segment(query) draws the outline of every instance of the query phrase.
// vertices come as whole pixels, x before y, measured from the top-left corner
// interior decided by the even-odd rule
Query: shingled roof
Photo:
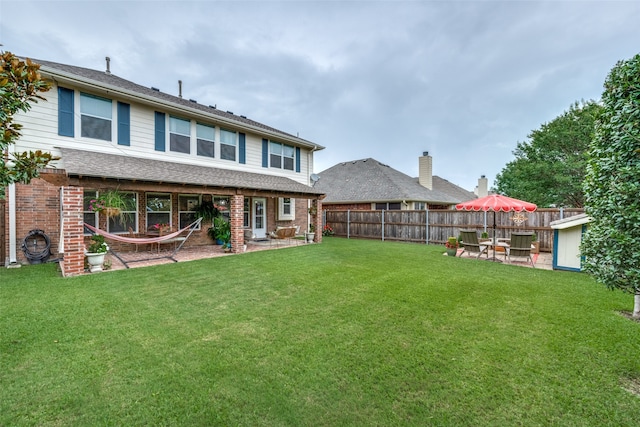
[[[45,74],[49,74],[82,83],[93,83],[98,86],[114,89],[118,89],[129,95],[141,100],[164,103],[168,106],[185,110],[189,110],[208,115],[212,118],[236,125],[242,128],[251,128],[257,132],[278,137],[305,147],[321,150],[325,148],[317,144],[263,124],[243,116],[220,110],[213,106],[202,105],[197,102],[162,92],[157,89],[146,87],[121,78],[109,72],[101,71],[43,60],[31,59],[41,65],[41,71]]]
[[[318,174],[320,178],[314,188],[327,194],[323,204],[339,203],[388,202],[416,201],[447,205],[459,203],[474,197],[460,199],[459,195],[449,194],[448,187],[440,181],[447,181],[434,177],[434,188],[437,182],[445,191],[440,190],[435,188],[431,190],[419,184],[418,180],[394,169],[389,166],[371,158],[340,163]]]
[[[199,185],[214,187],[221,187],[271,191],[303,195],[322,195],[322,191],[284,177],[224,169],[148,159],[65,148],[60,148],[62,155],[63,167],[68,175],[75,176],[110,178],[151,182]]]

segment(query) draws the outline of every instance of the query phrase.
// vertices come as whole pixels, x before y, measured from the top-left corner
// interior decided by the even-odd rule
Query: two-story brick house
[[[169,223],[174,230],[187,226],[197,214],[193,211],[205,201],[224,206],[231,225],[233,251],[241,251],[245,234],[264,236],[278,225],[295,225],[306,231],[310,222],[320,227],[321,216],[309,217],[310,207],[321,207],[322,193],[310,185],[314,152],[325,147],[211,105],[205,105],[125,80],[110,73],[108,58],[105,72],[40,60],[42,77],[51,82],[51,90],[43,94],[46,100],[33,104],[30,112],[16,116],[16,120],[23,125],[22,136],[10,149],[15,151],[40,150],[49,152],[61,158],[29,185],[16,185],[8,190],[0,212],[2,218],[0,255],[10,264],[27,261],[19,249],[24,238],[32,229],[41,229],[50,237],[52,257],[62,258],[63,274],[72,275],[82,271],[83,251],[89,235],[81,223],[85,222],[112,233],[131,233],[143,235],[153,223]],[[88,200],[108,190],[116,190],[124,194],[134,206],[122,222],[88,210]],[[212,244],[206,232],[210,224],[204,224],[189,238],[188,245]]]

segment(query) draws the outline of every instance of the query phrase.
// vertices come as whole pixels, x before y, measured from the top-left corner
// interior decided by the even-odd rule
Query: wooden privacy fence
[[[410,211],[406,210],[376,211],[350,210],[344,211],[328,210],[324,213],[324,223],[332,227],[336,236],[351,238],[363,238],[436,244],[444,244],[449,236],[458,236],[461,229],[476,229],[479,233],[486,231],[493,236],[494,212],[476,212],[449,210]],[[553,247],[553,231],[550,226],[550,222],[584,213],[582,209],[566,208],[568,209],[539,209],[533,213],[495,212],[496,237],[508,238],[513,231],[532,231],[536,233],[542,251],[551,252]],[[517,224],[518,215],[523,215],[526,219],[523,223]]]

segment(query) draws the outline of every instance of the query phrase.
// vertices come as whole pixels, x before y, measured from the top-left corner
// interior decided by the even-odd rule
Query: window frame
[[[296,170],[296,151],[294,146],[270,140],[269,143],[269,167],[272,168],[279,169],[292,172]],[[287,151],[291,151],[291,155],[288,155]],[[290,168],[288,165],[290,162]]]
[[[133,191],[118,191],[121,195],[125,196],[129,195],[133,196],[132,202],[133,206],[130,206],[130,210],[122,210],[120,216],[114,217],[107,217],[107,232],[114,234],[125,234],[129,233],[129,226],[136,232],[138,232],[138,206],[139,200],[138,193]],[[122,227],[116,226],[116,224],[122,225]]]
[[[99,222],[98,212],[93,211],[89,209],[89,201],[97,199],[98,195],[98,191],[89,189],[83,191],[83,222],[93,226],[93,227],[98,228]],[[83,226],[83,235],[86,236],[95,234]],[[91,216],[93,219],[91,220]]]
[[[153,225],[158,224],[169,224],[170,228],[172,225],[172,194],[164,192],[145,192],[145,221],[147,225],[147,230],[152,230]],[[168,198],[168,210],[154,210],[152,206],[150,206],[150,202],[153,198],[160,199],[165,199],[165,205]],[[166,221],[163,221],[155,219],[151,220],[149,215],[153,215],[159,217],[167,216]]]
[[[169,130],[168,134],[169,142],[169,152],[191,155],[191,120],[186,119],[171,115],[169,115]],[[179,128],[180,128],[179,124],[187,125],[189,132],[184,134]]]
[[[178,194],[178,229],[181,229],[189,225],[195,221],[196,212],[195,209],[189,211],[189,207],[194,208],[202,203],[202,195],[196,194]],[[201,230],[201,224],[200,222],[194,230]],[[184,207],[188,209],[183,210],[183,205],[182,200],[186,200]],[[195,201],[195,204],[189,202],[192,202]],[[183,217],[185,218],[183,222]]]
[[[288,197],[279,197],[278,200],[278,220],[295,220],[295,199]],[[289,208],[289,212],[287,214],[286,210],[287,206]]]
[[[216,127],[212,125],[201,123],[196,122],[196,155],[202,157],[211,158],[215,158],[215,137]],[[210,144],[212,153],[210,156],[207,154],[201,154],[201,145],[205,144]],[[213,135],[212,139],[205,138],[204,135],[201,135],[200,132],[204,128],[210,128]],[[202,150],[203,152],[206,150]]]
[[[238,132],[223,128],[220,128],[220,150],[219,148],[220,154],[220,159],[223,160],[234,161],[234,162],[238,161],[238,149],[239,145],[238,136]],[[228,134],[234,134],[234,143],[230,144],[229,142],[225,142],[225,139],[223,135]],[[225,149],[226,147],[228,152],[228,147],[233,147],[234,149],[233,154],[234,152],[233,158],[228,158],[228,153],[225,153]]]
[[[112,142],[113,138],[114,114],[113,110],[114,106],[113,100],[84,92],[80,92],[80,137],[85,138],[94,139],[102,141]],[[103,138],[95,135],[89,135],[89,127],[85,125],[85,117],[104,121],[109,123],[108,130],[109,130],[108,139]],[[90,105],[84,104],[83,100],[88,98],[110,104],[109,105],[109,116],[107,117],[99,115],[97,112],[84,112],[83,103],[88,110]],[[88,131],[85,134],[85,129]]]

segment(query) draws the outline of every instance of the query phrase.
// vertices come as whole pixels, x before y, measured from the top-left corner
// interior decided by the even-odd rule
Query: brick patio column
[[[61,268],[63,276],[72,276],[84,273],[84,248],[85,250],[83,235],[83,188],[79,187],[62,187],[62,207],[61,220],[63,221],[62,236],[64,251],[63,259],[61,263]]]
[[[323,225],[322,220],[322,201],[317,199],[312,201],[312,209],[314,209],[316,213],[312,216],[311,220],[315,227],[316,233],[315,231],[314,242],[318,243],[322,243],[322,230]]]
[[[243,252],[244,240],[244,221],[243,217],[244,209],[244,195],[232,195],[230,202],[230,219],[232,253],[239,253]]]

